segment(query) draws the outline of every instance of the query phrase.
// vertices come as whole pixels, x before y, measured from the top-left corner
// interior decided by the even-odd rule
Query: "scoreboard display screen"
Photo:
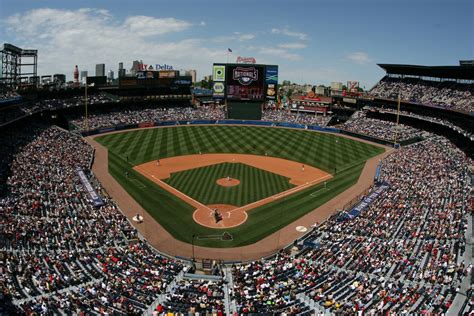
[[[265,96],[265,92],[264,88],[265,79],[264,66],[247,64],[237,65],[228,65],[226,68],[226,95],[228,100],[264,100]]]

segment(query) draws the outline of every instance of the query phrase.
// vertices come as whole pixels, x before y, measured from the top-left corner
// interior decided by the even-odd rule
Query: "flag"
[[[229,50],[227,51],[231,53],[232,51],[230,48],[226,49]]]

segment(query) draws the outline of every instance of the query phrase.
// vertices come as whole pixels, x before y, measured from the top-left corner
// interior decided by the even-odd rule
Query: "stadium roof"
[[[377,64],[382,68],[389,74],[399,74],[404,75],[419,76],[441,78],[459,79],[474,80],[474,67],[466,66],[429,66],[411,65],[389,64]]]

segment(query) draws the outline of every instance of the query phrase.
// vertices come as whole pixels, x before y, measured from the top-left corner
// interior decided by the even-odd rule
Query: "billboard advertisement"
[[[214,82],[213,85],[213,97],[216,98],[224,98],[225,94],[225,86],[224,82]]]
[[[159,74],[158,77],[161,78],[175,78],[176,76],[176,71],[170,70],[172,71],[159,71],[158,74]]]
[[[213,68],[213,81],[218,82],[225,82],[225,65],[214,65]]]
[[[267,66],[266,69],[266,83],[269,84],[277,84],[278,82],[278,66]]]
[[[265,74],[266,94],[266,99],[271,100],[275,100],[277,95],[278,83],[278,66],[274,66],[268,65],[265,70]]]
[[[232,100],[263,100],[265,95],[264,88],[265,77],[264,76],[264,67],[259,65],[228,65],[226,70],[227,84],[226,89],[227,95],[227,99]]]

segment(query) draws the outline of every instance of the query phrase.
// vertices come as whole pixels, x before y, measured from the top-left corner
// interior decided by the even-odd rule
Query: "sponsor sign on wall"
[[[268,84],[267,87],[266,94],[266,98],[271,100],[275,99],[276,95],[276,85],[274,84]]]
[[[266,66],[265,74],[266,94],[266,99],[271,100],[275,100],[276,98],[278,86],[278,66],[268,65],[270,66]]]
[[[175,78],[176,76],[176,72],[174,71],[160,71],[158,72],[159,74],[159,78]]]
[[[213,97],[216,98],[224,98],[225,94],[225,86],[223,82],[214,82],[213,85]]]
[[[225,65],[214,65],[213,68],[213,81],[218,82],[224,82],[225,80],[225,73],[226,75],[225,69]]]
[[[277,84],[278,82],[278,66],[267,66],[266,69],[266,83],[269,84]]]

